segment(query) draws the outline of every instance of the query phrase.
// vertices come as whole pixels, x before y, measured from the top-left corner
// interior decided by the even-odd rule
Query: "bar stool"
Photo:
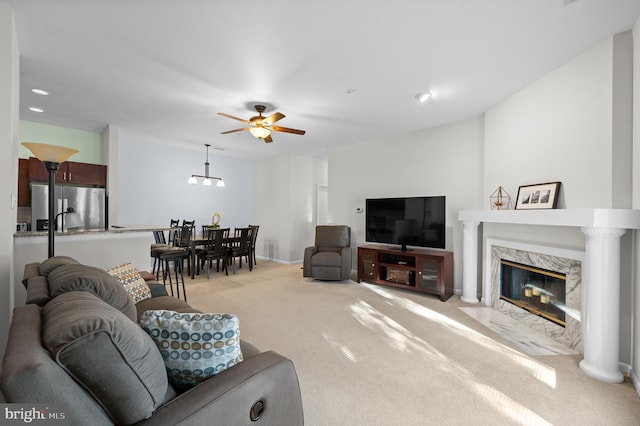
[[[184,300],[187,301],[183,271],[184,265],[184,260],[189,257],[189,248],[192,230],[191,226],[182,226],[176,230],[175,241],[175,246],[169,246],[166,248],[158,249],[157,254],[162,266],[163,283],[166,288],[166,280],[168,275],[171,294],[173,297],[174,293],[170,267],[170,263],[173,262],[174,271],[176,280],[176,297],[180,298],[180,279],[182,282]],[[156,278],[159,279],[159,268],[156,272]]]

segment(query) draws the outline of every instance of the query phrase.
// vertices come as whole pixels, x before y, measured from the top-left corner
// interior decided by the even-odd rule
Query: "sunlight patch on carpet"
[[[414,314],[437,323],[450,329],[450,331],[461,337],[468,339],[485,348],[501,354],[508,357],[527,371],[534,377],[548,386],[552,388],[556,388],[556,377],[555,370],[544,364],[535,360],[524,354],[516,350],[498,342],[440,313],[426,307],[386,289],[374,285],[366,284],[362,284],[364,287],[391,302],[396,306],[406,309]]]

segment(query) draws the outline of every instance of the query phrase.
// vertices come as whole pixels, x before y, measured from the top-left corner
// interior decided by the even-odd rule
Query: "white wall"
[[[196,185],[187,184],[188,178],[193,174],[205,175],[206,146],[164,141],[156,136],[139,133],[133,130],[120,127],[118,134],[118,181],[117,185],[118,201],[118,222],[111,225],[164,225],[168,226],[171,218],[194,220],[199,233],[203,224],[210,224],[214,212],[221,212],[221,226],[231,228],[245,226],[253,222],[254,198],[254,162],[227,156],[223,157],[210,148],[209,153],[210,175],[222,177],[225,183],[225,187]]]
[[[17,195],[19,111],[19,54],[12,10],[9,4],[0,3],[0,155],[3,163],[0,169],[0,186],[2,192],[0,208],[0,358],[4,356],[5,343],[8,335],[13,308],[14,292],[14,275],[13,260],[14,242],[13,238],[17,216],[17,212],[14,200]]]
[[[612,39],[610,38],[574,59],[490,109],[485,113],[485,172],[483,190],[486,198],[498,186],[503,185],[515,198],[519,186],[552,181],[562,181],[559,208],[612,207],[611,183],[612,179]]]
[[[461,291],[461,226],[457,219],[459,210],[487,208],[490,200],[482,198],[483,118],[478,117],[457,123],[398,136],[392,139],[387,139],[334,148],[329,153],[329,220],[334,223],[351,225],[352,231],[352,244],[354,248],[365,243],[365,214],[355,212],[358,207],[364,211],[365,198],[405,196],[446,196],[446,249],[454,252],[454,274],[455,288]],[[352,269],[356,269],[357,257],[354,252]]]
[[[260,225],[256,250],[258,256],[285,263],[301,262],[305,248],[314,242],[315,195],[316,184],[326,184],[326,160],[303,156],[290,155],[257,161],[255,171],[255,223]]]

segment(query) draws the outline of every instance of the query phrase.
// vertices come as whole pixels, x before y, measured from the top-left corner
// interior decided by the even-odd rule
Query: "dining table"
[[[205,246],[209,241],[208,237],[204,235],[200,235],[190,239],[190,252],[189,259],[190,265],[191,279],[195,279],[196,264],[197,256],[197,250],[198,246]],[[230,236],[224,240],[228,247],[229,246],[238,240],[238,237]]]

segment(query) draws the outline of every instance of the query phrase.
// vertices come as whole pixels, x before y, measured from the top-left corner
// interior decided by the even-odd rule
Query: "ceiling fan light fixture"
[[[270,131],[267,129],[263,127],[251,127],[249,130],[254,137],[262,139],[265,138],[270,135]]]

